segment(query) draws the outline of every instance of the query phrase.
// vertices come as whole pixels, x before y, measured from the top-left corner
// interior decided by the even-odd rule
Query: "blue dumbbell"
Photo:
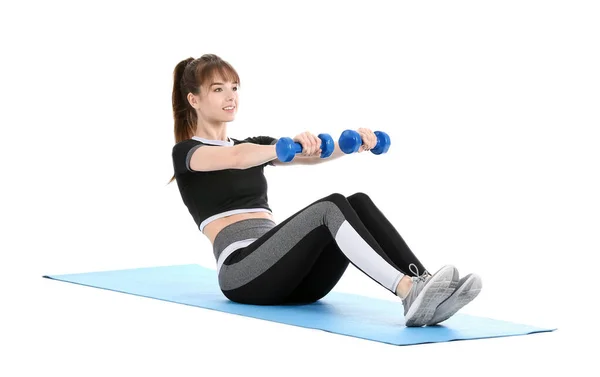
[[[296,154],[302,152],[302,145],[298,142],[293,141],[293,139],[288,137],[281,137],[276,144],[276,153],[279,160],[283,162],[287,162],[292,161]],[[319,134],[318,136],[322,141],[320,148],[321,152],[320,158],[327,158],[333,153],[335,146],[333,139],[330,135],[326,134]]]
[[[340,148],[344,153],[349,154],[357,152],[362,144],[362,139],[360,135],[357,131],[351,130],[345,130],[341,135],[339,139],[338,144]],[[374,132],[377,137],[377,143],[375,147],[370,151],[377,155],[382,154],[387,152],[391,144],[389,135],[384,132],[380,131],[376,131]]]

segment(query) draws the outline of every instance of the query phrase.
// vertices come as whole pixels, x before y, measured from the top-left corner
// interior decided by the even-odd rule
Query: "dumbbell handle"
[[[296,154],[301,153],[302,153],[302,145],[298,142],[294,142],[294,150]]]
[[[294,142],[294,149],[296,154],[301,153],[302,153],[302,145],[298,142]],[[325,142],[326,141],[322,141],[319,148],[323,151],[326,149]]]

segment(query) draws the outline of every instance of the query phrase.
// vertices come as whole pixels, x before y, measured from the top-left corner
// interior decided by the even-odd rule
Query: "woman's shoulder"
[[[190,139],[186,139],[175,143],[173,146],[173,150],[181,148],[188,146],[192,146],[200,144],[204,144],[202,142],[191,138]]]

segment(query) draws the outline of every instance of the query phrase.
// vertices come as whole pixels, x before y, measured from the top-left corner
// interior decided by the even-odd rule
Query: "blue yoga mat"
[[[316,303],[304,305],[267,306],[239,304],[228,300],[219,289],[217,281],[216,271],[196,264],[179,265],[84,273],[43,276],[47,278],[172,302],[303,327],[318,329],[334,333],[375,341],[397,345],[404,345],[520,335],[551,331],[556,329],[543,328],[458,313],[438,326],[414,327],[404,327],[403,307],[400,301],[391,301],[333,291]]]

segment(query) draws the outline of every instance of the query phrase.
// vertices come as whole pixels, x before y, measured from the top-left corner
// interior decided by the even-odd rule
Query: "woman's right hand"
[[[313,134],[308,131],[306,131],[294,137],[292,141],[299,142],[302,146],[302,156],[320,156],[322,152],[320,148],[322,143],[321,139],[317,136]]]

